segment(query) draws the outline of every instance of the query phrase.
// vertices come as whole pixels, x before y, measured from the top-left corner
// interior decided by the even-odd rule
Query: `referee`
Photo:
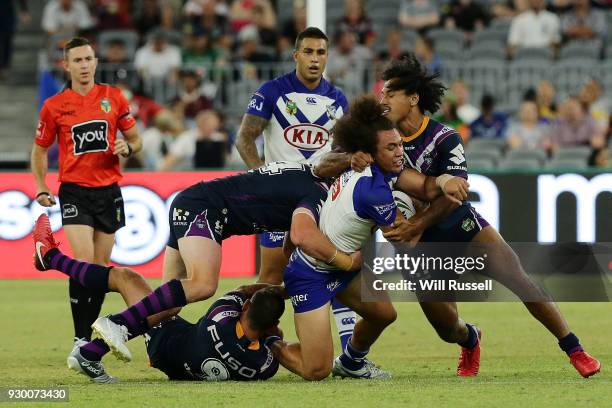
[[[85,262],[106,265],[109,261],[116,231],[125,225],[124,203],[118,183],[122,177],[119,164],[119,156],[128,157],[142,149],[142,142],[129,109],[129,104],[118,88],[93,82],[98,61],[88,40],[77,37],[72,39],[65,45],[63,66],[69,77],[69,81],[63,91],[46,100],[42,108],[31,155],[31,166],[36,184],[36,200],[41,206],[50,207],[56,204],[55,196],[45,181],[48,168],[47,155],[48,148],[57,140],[59,147],[59,197],[63,225],[75,258]],[[74,347],[79,346],[90,339],[92,331],[90,326],[98,316],[105,294],[84,288],[76,280],[70,279],[69,294],[75,332]],[[116,136],[119,129],[123,135],[122,140]]]

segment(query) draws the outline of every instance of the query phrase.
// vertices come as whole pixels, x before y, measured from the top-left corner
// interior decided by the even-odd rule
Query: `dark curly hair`
[[[446,87],[439,80],[439,74],[428,74],[426,69],[418,60],[413,53],[409,53],[401,59],[391,61],[384,70],[382,74],[383,80],[390,81],[387,88],[392,91],[403,91],[408,95],[415,93],[419,95],[418,107],[422,113],[429,112],[433,114],[439,109]]]
[[[364,95],[356,99],[351,103],[349,113],[338,120],[332,130],[334,139],[334,143],[347,153],[353,153],[359,151],[372,154],[376,154],[377,138],[377,132],[383,130],[390,130],[394,128],[393,123],[383,115],[383,109],[373,95]]]

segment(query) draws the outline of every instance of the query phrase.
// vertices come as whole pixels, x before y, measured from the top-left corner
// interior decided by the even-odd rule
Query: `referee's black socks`
[[[72,315],[75,333],[75,338],[85,338],[87,341],[91,339],[92,330],[91,326],[98,317],[105,297],[105,293],[98,290],[94,290],[83,287],[80,283],[70,278],[69,283],[69,295]]]

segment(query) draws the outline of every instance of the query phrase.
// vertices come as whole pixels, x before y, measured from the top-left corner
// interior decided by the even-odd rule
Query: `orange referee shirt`
[[[35,143],[42,147],[49,148],[57,138],[59,147],[59,181],[74,183],[88,187],[98,187],[110,185],[121,179],[118,157],[112,153],[118,130],[124,131],[134,126],[136,122],[130,113],[129,103],[118,88],[104,84],[95,84],[91,91],[85,96],[79,94],[69,88],[46,100],[41,111],[35,139]]]

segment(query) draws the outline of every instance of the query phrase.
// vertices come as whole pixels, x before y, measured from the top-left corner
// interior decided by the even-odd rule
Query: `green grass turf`
[[[66,368],[66,357],[71,347],[72,328],[65,281],[0,281],[0,387],[13,386],[43,387],[69,386],[71,406],[86,407],[190,407],[244,406],[253,407],[385,407],[390,406],[509,407],[612,406],[612,375],[608,368],[612,362],[612,332],[611,305],[603,303],[561,303],[561,309],[586,348],[603,362],[603,372],[588,380],[582,379],[572,368],[552,337],[534,320],[519,303],[473,303],[460,305],[461,316],[483,329],[484,335],[480,375],[476,378],[464,379],[454,375],[459,348],[440,341],[423,316],[417,303],[397,303],[399,318],[383,335],[369,354],[374,361],[393,372],[394,378],[388,381],[362,381],[330,379],[317,383],[309,383],[282,369],[274,379],[264,383],[179,383],[167,381],[162,373],[148,367],[142,339],[129,343],[135,359],[128,365],[117,361],[110,354],[106,359],[107,370],[121,379],[122,383],[111,386],[92,384],[83,375],[77,375]],[[116,294],[108,294],[103,311],[107,313],[123,309],[122,299]],[[187,306],[182,315],[193,321],[200,317],[209,302]],[[281,324],[288,339],[295,339],[290,303]],[[242,284],[244,280],[227,279],[222,281],[218,294]],[[64,406],[68,404],[22,403],[17,406]]]

